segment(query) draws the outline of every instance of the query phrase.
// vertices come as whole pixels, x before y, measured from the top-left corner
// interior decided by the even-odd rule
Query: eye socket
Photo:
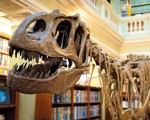
[[[34,21],[28,26],[28,27],[26,31],[29,33],[41,32],[45,30],[46,28],[46,22],[42,19]]]
[[[71,28],[71,23],[69,21],[65,20],[65,21],[60,22],[57,27],[56,31],[55,36],[54,36],[56,41],[57,41],[58,46],[63,49],[65,49],[68,45],[69,41],[67,40],[69,40],[69,36]]]

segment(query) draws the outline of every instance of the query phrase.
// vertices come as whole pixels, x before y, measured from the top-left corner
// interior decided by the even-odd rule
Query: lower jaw
[[[81,75],[86,69],[87,68],[83,68],[81,69],[77,69],[65,70],[58,73],[54,76],[47,79],[36,79],[36,80],[31,78],[21,77],[13,74],[12,75],[10,71],[8,74],[7,81],[7,85],[20,92],[27,94],[43,93],[47,93],[62,94],[75,85],[75,84],[79,79]]]

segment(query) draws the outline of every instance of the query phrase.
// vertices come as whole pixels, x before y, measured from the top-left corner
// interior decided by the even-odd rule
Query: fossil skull
[[[7,84],[17,90],[24,93],[34,93],[49,92],[59,94],[63,93],[77,82],[83,72],[87,69],[88,63],[89,50],[90,42],[89,30],[85,24],[80,20],[79,14],[72,16],[66,16],[62,14],[57,10],[55,10],[50,13],[43,12],[34,14],[25,19],[20,25],[12,38],[9,43],[10,47],[9,55],[12,56],[14,52],[16,57],[19,52],[23,59],[31,61],[29,60],[35,59],[37,63],[38,63],[40,57],[44,62],[43,64],[37,64],[33,66],[30,63],[28,66],[25,64],[19,66],[15,64],[11,71],[9,71],[7,80]],[[60,70],[61,66],[66,66],[66,59],[69,66],[67,70]],[[30,24],[34,24],[32,28],[28,31]],[[75,67],[71,69],[70,68],[73,63],[75,64]]]

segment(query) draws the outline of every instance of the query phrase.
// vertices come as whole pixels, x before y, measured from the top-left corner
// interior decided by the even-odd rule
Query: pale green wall
[[[21,92],[20,97],[19,112],[19,117],[18,115],[19,119],[17,120],[34,120],[35,110],[35,94],[31,95],[25,94],[23,94]]]
[[[111,5],[117,15],[121,15],[120,0],[111,0]]]

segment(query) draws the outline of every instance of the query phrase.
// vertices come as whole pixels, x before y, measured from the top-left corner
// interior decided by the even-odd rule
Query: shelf
[[[89,118],[85,117],[87,118],[83,118],[73,119],[76,120],[87,120]]]
[[[100,115],[94,115],[96,116],[91,116],[90,119],[99,118],[102,116]]]
[[[65,106],[71,106],[72,103],[54,103],[53,102],[52,107],[56,107]]]
[[[9,40],[11,36],[7,34],[0,32],[0,37],[4,38],[8,40]]]
[[[87,105],[89,103],[87,102],[78,102],[80,103],[77,102],[73,104],[76,106],[79,105]]]
[[[100,90],[100,87],[90,87],[91,92],[92,90],[96,91],[94,90]]]
[[[90,105],[101,104],[100,102],[90,102]]]
[[[4,80],[2,79],[6,80],[7,75],[0,75],[0,80]]]
[[[3,54],[8,55],[8,52],[2,51],[0,49],[0,54]]]
[[[9,70],[9,67],[0,66],[0,68],[4,69]]]
[[[76,89],[88,89],[88,86],[77,85],[73,88]]]
[[[148,12],[140,12],[132,13],[132,15],[143,14],[150,13],[150,11]]]
[[[148,3],[143,3],[139,4],[131,5],[131,7],[137,7],[141,6],[150,5],[150,2],[146,2]]]
[[[5,109],[16,108],[16,105],[12,104],[8,105],[0,105],[0,109]]]

